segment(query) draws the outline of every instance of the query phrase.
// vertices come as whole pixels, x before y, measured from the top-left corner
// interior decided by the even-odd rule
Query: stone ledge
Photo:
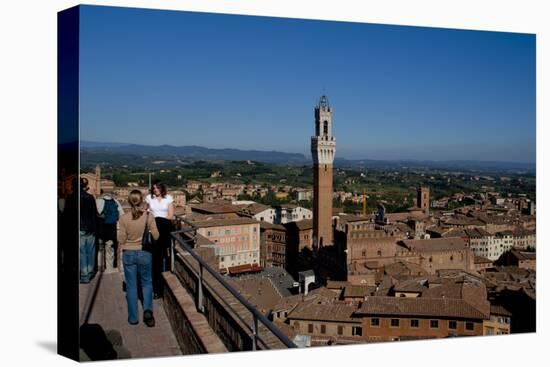
[[[165,272],[162,274],[167,287],[165,288],[164,301],[165,308],[174,302],[167,301],[167,297],[173,298],[187,322],[187,325],[193,330],[189,330],[196,338],[200,346],[201,351],[198,353],[220,353],[228,351],[223,343],[210,327],[205,316],[197,311],[194,300],[180,283],[177,277],[173,274],[169,272]],[[178,333],[178,325],[172,325],[175,333]],[[165,311],[169,314],[177,310],[173,311],[168,309]],[[173,322],[174,318],[169,316],[170,321]]]

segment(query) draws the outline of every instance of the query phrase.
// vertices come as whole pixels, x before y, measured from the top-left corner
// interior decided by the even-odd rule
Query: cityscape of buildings
[[[298,346],[309,346],[518,333],[535,331],[536,279],[536,203],[524,195],[514,195],[487,190],[473,194],[458,193],[435,200],[431,198],[431,187],[427,184],[420,185],[409,194],[417,200],[407,211],[388,212],[382,203],[375,211],[367,211],[367,195],[355,192],[335,191],[333,187],[333,164],[336,153],[336,139],[333,133],[333,107],[324,94],[314,109],[314,134],[311,138],[313,165],[313,187],[294,187],[287,185],[268,187],[258,184],[236,184],[228,181],[217,171],[210,176],[217,181],[187,180],[183,186],[169,188],[176,207],[177,228],[184,229],[193,226],[197,229],[193,242],[195,247],[220,275]],[[117,187],[112,180],[103,178],[99,165],[95,171],[82,174],[88,180],[91,193],[97,196],[103,191],[112,192],[127,211],[127,194],[136,187],[146,194],[150,188],[131,182],[126,187]],[[241,195],[260,198],[271,192],[279,199],[295,195],[297,202],[271,206],[252,200],[239,200]],[[350,213],[332,205],[347,200],[362,205],[362,210]],[[311,202],[309,208],[299,203]],[[449,207],[452,202],[462,204]]]

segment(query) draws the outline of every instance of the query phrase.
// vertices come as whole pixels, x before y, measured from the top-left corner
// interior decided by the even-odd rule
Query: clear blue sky
[[[154,145],[198,145],[215,148],[276,150],[309,154],[310,137],[314,131],[313,108],[324,89],[334,110],[334,134],[337,140],[337,156],[348,158],[397,159],[535,161],[535,35],[275,18],[84,6],[81,15],[81,139],[105,142],[124,142]]]

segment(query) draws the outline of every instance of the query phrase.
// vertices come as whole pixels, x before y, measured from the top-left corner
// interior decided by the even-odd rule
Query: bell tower
[[[332,133],[332,124],[333,110],[328,101],[327,97],[323,94],[314,110],[315,122],[315,136],[311,136],[311,150],[313,161],[314,187],[313,220],[313,238],[314,244],[318,248],[325,245],[333,244],[332,212],[333,192],[333,164],[336,147],[336,141]]]

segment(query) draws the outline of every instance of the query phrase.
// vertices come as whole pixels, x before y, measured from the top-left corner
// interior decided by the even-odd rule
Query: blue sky
[[[535,35],[275,18],[121,8],[84,6],[81,10],[81,139],[106,142],[125,142],[143,144],[199,145],[214,148],[277,150],[309,154],[310,137],[314,131],[313,107],[324,90],[334,110],[334,134],[337,140],[337,156],[348,158],[397,159],[535,161]]]

